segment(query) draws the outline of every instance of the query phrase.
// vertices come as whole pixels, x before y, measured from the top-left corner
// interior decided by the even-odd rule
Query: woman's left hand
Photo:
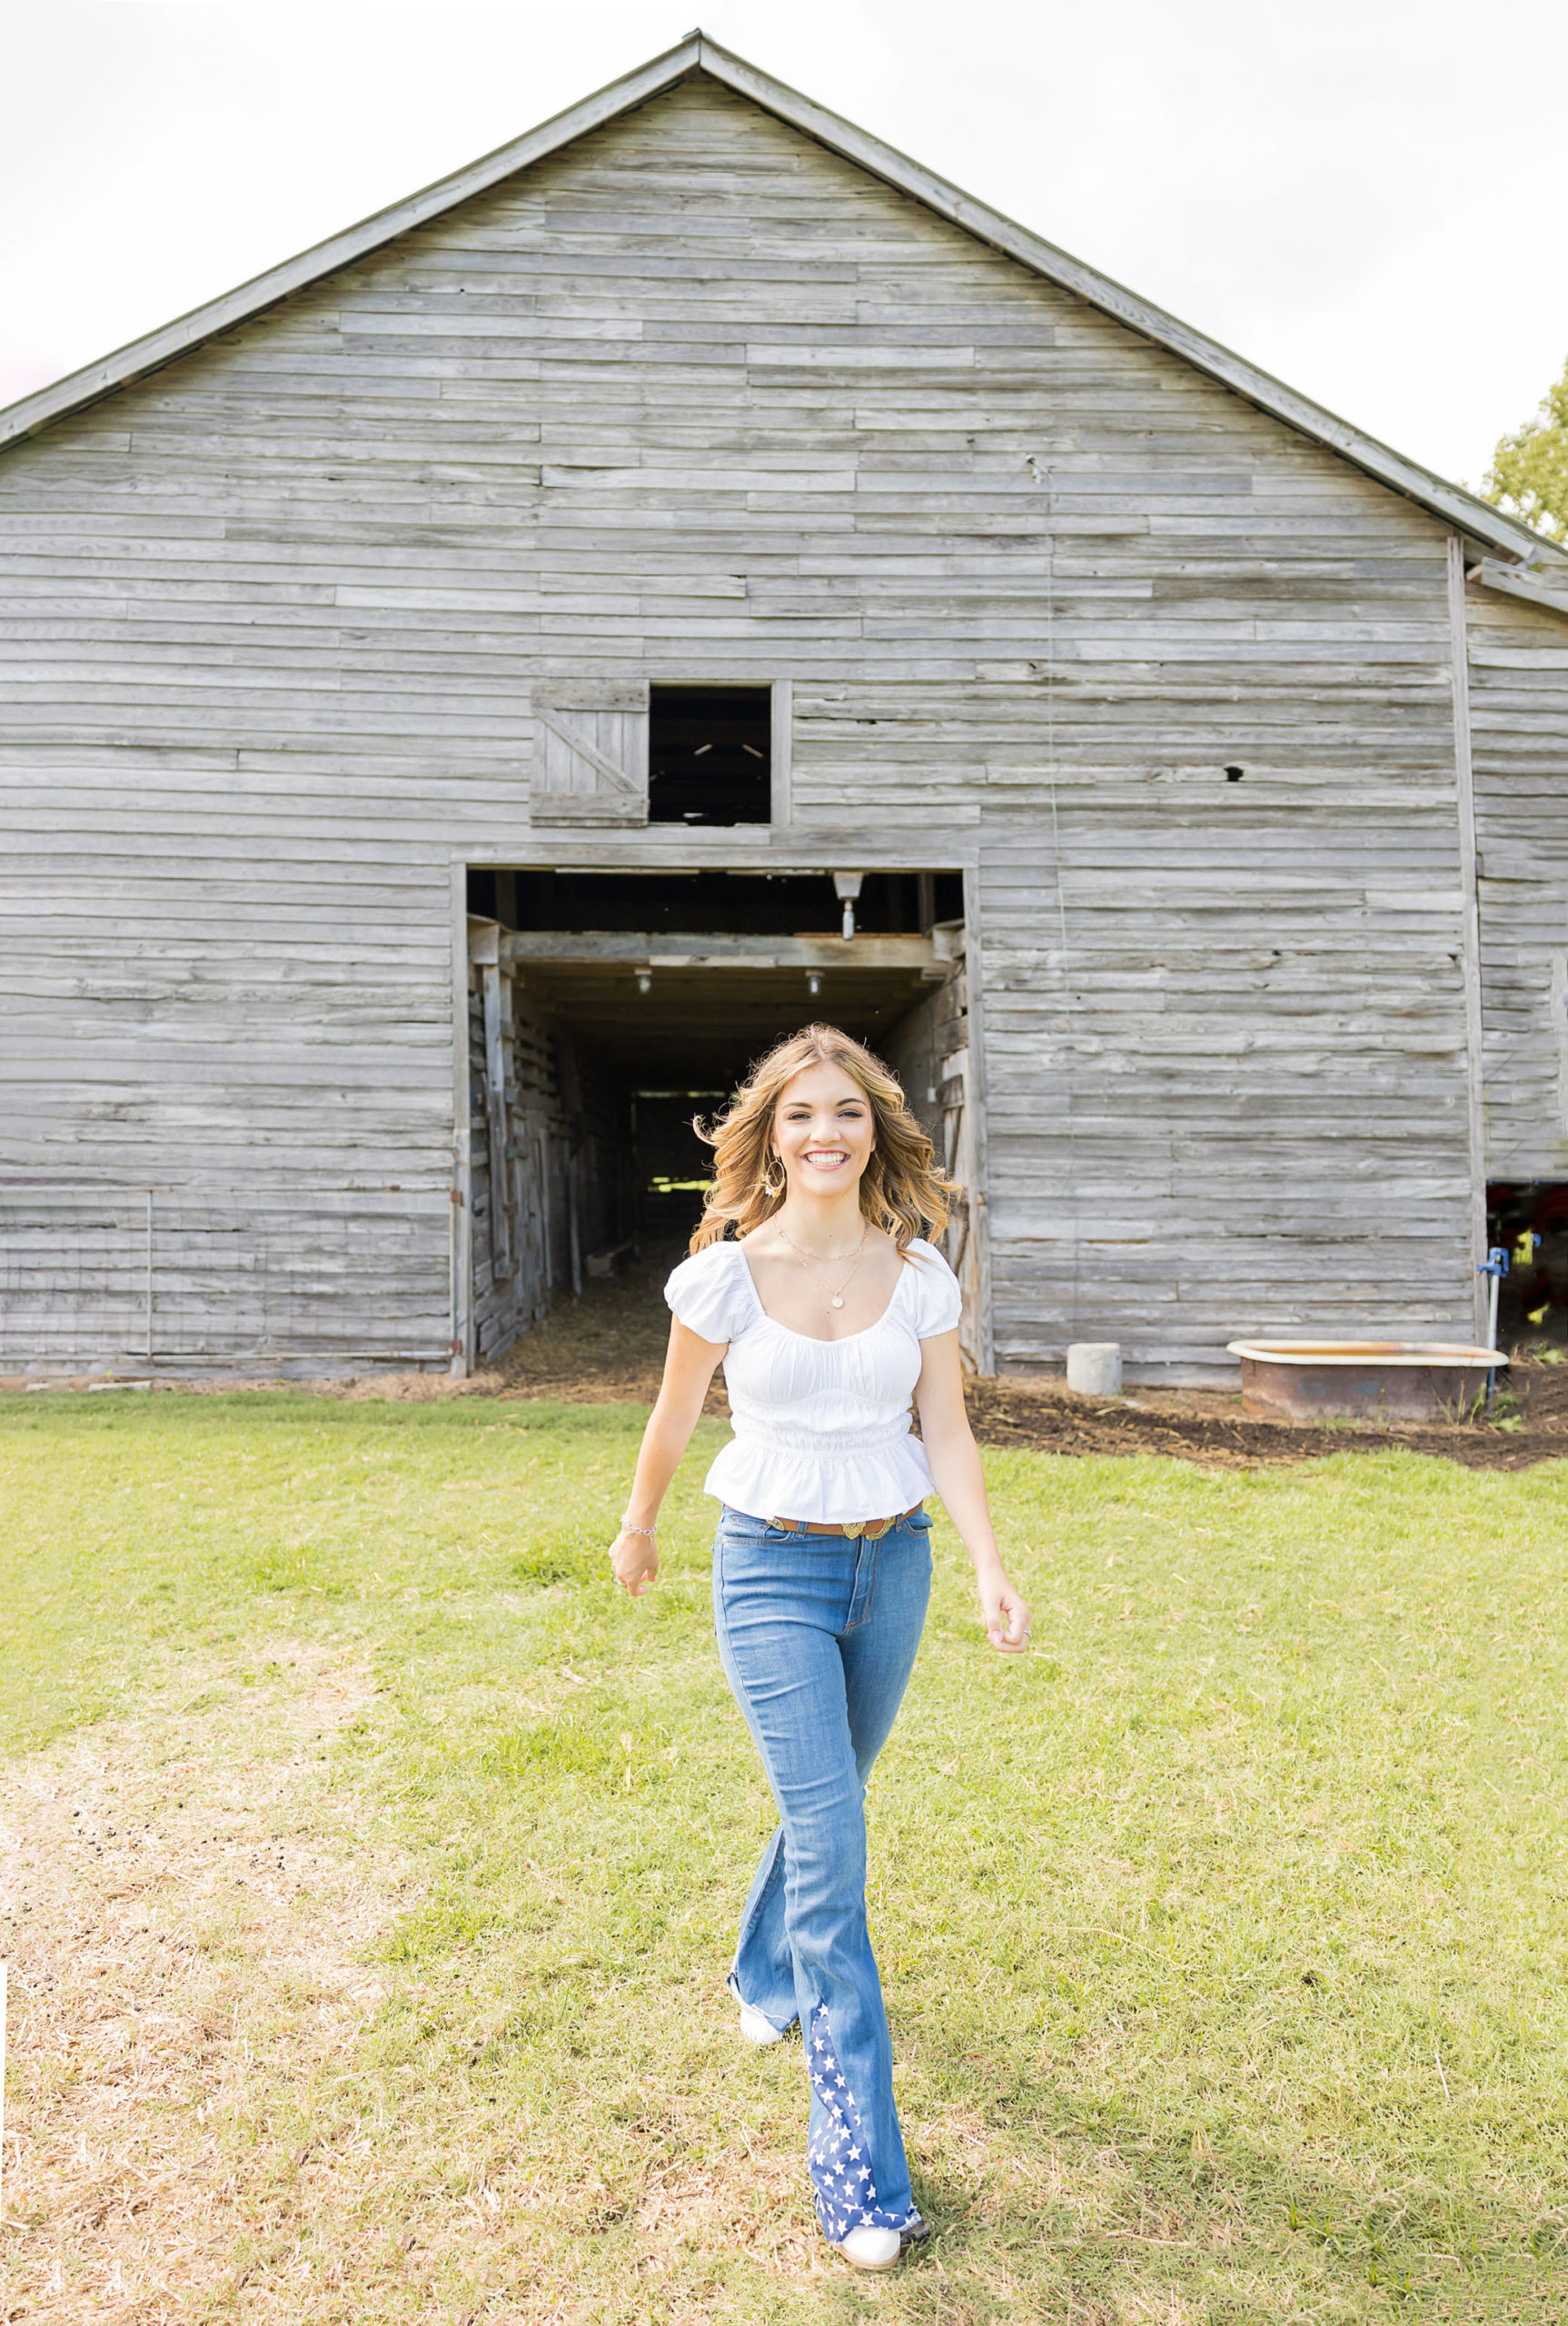
[[[977,1571],[977,1582],[987,1635],[993,1647],[1002,1654],[1019,1653],[1027,1645],[1030,1631],[1030,1611],[1019,1590],[1013,1585],[999,1561],[990,1562]]]
[[[608,1553],[611,1569],[617,1582],[633,1597],[641,1595],[657,1577],[659,1567],[656,1536],[650,1530],[622,1528]]]

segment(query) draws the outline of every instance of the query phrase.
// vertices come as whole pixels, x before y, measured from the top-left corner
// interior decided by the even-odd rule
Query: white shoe
[[[739,2028],[744,2040],[759,2047],[774,2044],[784,2040],[784,2033],[757,2009],[742,2002],[739,2005]]]
[[[838,2249],[852,2265],[861,2269],[878,2271],[889,2269],[899,2260],[902,2242],[898,2232],[862,2225],[853,2230],[839,2242]]]

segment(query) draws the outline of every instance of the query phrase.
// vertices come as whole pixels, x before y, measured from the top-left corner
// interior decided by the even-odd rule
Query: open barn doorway
[[[973,1178],[976,1128],[968,1074],[968,970],[960,873],[868,871],[848,900],[830,874],[792,872],[571,872],[522,869],[470,873],[469,1049],[471,1156],[465,1345],[469,1363],[493,1362],[537,1318],[632,1254],[678,1257],[700,1211],[710,1158],[690,1123],[720,1111],[755,1059],[779,1039],[819,1019],[839,1025],[889,1061],[950,1169],[966,1183]],[[947,1249],[967,1291],[964,1338],[970,1363],[979,1361],[981,1269],[967,1198],[954,1222]]]

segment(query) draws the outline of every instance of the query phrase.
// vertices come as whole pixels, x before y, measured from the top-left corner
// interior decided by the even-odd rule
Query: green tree
[[[1562,376],[1548,393],[1534,419],[1500,439],[1483,488],[1485,497],[1557,542],[1568,542],[1568,366],[1566,363]]]

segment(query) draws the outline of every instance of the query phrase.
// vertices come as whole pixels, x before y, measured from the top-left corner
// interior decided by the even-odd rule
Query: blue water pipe
[[[1489,1308],[1488,1331],[1488,1348],[1495,1351],[1500,1285],[1510,1270],[1510,1256],[1506,1247],[1494,1247],[1489,1249],[1486,1260],[1478,1266],[1476,1272],[1489,1277],[1488,1297]],[[1496,1367],[1494,1364],[1488,1374],[1487,1396],[1489,1403],[1495,1396]]]

